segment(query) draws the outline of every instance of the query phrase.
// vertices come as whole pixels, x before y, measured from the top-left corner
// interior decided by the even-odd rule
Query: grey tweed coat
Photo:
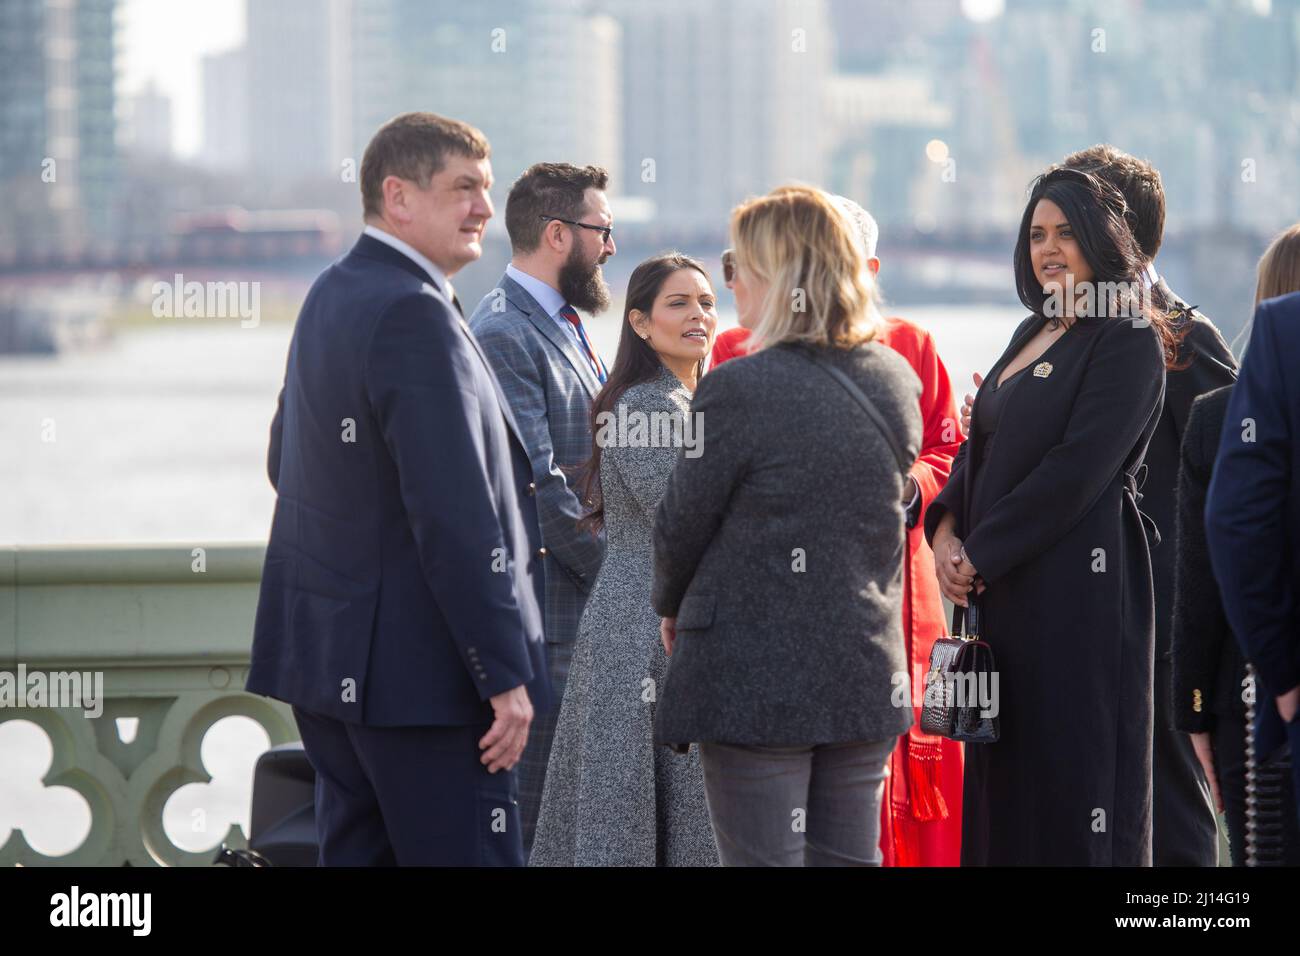
[[[572,866],[576,865],[693,866],[719,864],[705,800],[702,771],[695,748],[682,755],[652,743],[653,716],[668,661],[660,641],[660,618],[651,607],[652,556],[651,551],[652,519],[678,454],[675,447],[637,447],[616,439],[603,445],[600,475],[608,551],[583,614],[550,755],[530,866]],[[666,367],[655,380],[628,388],[621,399],[619,413],[666,413],[683,416],[689,413],[690,393]]]
[[[839,383],[791,346],[779,345],[727,363],[703,377],[693,400],[693,413],[704,420],[704,454],[679,458],[654,527],[654,606],[665,617],[676,616],[677,641],[656,717],[656,739],[671,746],[694,742],[787,746],[880,740],[898,736],[912,724],[911,702],[894,688],[910,686],[901,623],[902,568],[907,555],[901,498],[904,476],[883,435]],[[920,382],[902,357],[881,344],[869,343],[850,350],[824,348],[824,354],[872,399],[912,461],[921,447]]]

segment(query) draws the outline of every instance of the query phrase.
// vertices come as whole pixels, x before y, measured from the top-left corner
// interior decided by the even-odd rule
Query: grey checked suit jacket
[[[556,706],[534,719],[525,751],[518,767],[518,790],[525,854],[530,852],[546,776],[549,755],[580,618],[604,556],[604,538],[577,530],[582,511],[577,495],[561,466],[580,465],[591,456],[590,407],[600,383],[576,345],[526,290],[506,274],[475,310],[469,323],[509,403],[530,461],[543,549],[544,617],[548,672]]]
[[[571,644],[575,638],[582,610],[603,558],[604,541],[576,528],[582,513],[577,493],[560,466],[576,466],[588,460],[593,449],[590,425],[591,400],[601,385],[575,344],[524,288],[506,274],[473,312],[469,324],[498,379],[516,419],[531,462],[542,541],[546,553],[544,561],[545,591],[544,626],[547,643]]]

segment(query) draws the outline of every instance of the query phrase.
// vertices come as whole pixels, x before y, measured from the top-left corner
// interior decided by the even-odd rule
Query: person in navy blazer
[[[532,473],[505,399],[459,310],[448,277],[480,256],[483,228],[491,215],[489,145],[478,129],[427,112],[399,115],[376,133],[362,158],[361,185],[367,228],[351,251],[317,277],[298,317],[271,436],[268,469],[277,499],[261,585],[247,690],[292,703],[307,755],[316,771],[316,811],[321,865],[523,865],[514,767],[525,747],[532,716],[551,707],[544,652],[536,507],[527,492]]]
[[[1212,564],[1228,621],[1247,659],[1254,665],[1257,682],[1256,754],[1265,759],[1277,753],[1289,739],[1296,793],[1300,793],[1300,622],[1300,374],[1300,292],[1262,301],[1257,308],[1239,379],[1229,402],[1207,502],[1206,528]]]

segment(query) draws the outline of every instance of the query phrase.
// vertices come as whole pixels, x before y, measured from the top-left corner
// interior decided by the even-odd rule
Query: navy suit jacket
[[[540,605],[542,576],[535,553],[540,544],[529,462],[495,378],[462,318],[419,265],[386,244],[363,234],[351,251],[319,275],[303,305],[291,343],[283,388],[271,432],[268,468],[277,499],[261,584],[247,689],[344,721],[374,726],[469,725],[492,719],[489,697],[525,683],[538,713],[551,706]]]
[[[1228,621],[1247,659],[1254,665],[1258,681],[1257,734],[1261,756],[1271,754],[1285,738],[1285,730],[1272,698],[1300,684],[1300,499],[1300,292],[1261,302],[1256,311],[1248,347],[1228,408],[1207,501],[1206,526],[1210,553]]]

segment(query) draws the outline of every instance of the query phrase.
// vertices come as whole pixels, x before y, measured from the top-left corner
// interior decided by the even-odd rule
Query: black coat
[[[1217,858],[1218,833],[1209,787],[1189,738],[1175,728],[1173,679],[1171,659],[1171,625],[1175,611],[1176,503],[1180,448],[1193,402],[1197,396],[1235,381],[1236,361],[1215,327],[1160,280],[1155,287],[1157,303],[1165,310],[1181,335],[1178,361],[1167,371],[1164,409],[1146,455],[1147,477],[1142,490],[1142,507],[1159,529],[1162,541],[1152,551],[1156,623],[1156,653],[1153,687],[1155,710],[1153,734],[1153,860],[1156,865],[1213,866]]]
[[[970,559],[986,582],[983,635],[996,653],[1002,737],[997,743],[966,747],[962,864],[1150,865],[1151,855],[1152,660],[1154,649],[1153,596],[1147,533],[1136,502],[1136,473],[1159,418],[1164,390],[1164,360],[1156,331],[1125,320],[1079,322],[1054,343],[1006,398],[997,430],[983,450],[968,441],[945,488],[926,512],[928,540],[946,511],[953,511]],[[1047,320],[1032,315],[1019,328],[975,399],[975,409],[1006,365]]]
[[[1231,632],[1211,566],[1205,531],[1205,504],[1232,386],[1225,386],[1195,400],[1184,435],[1178,500],[1177,565],[1172,639],[1173,693],[1173,719],[1177,729],[1191,733],[1213,731],[1217,717],[1244,721],[1245,712],[1242,691],[1247,668]]]
[[[1185,330],[1178,362],[1167,373],[1164,409],[1146,454],[1147,474],[1142,489],[1141,509],[1154,521],[1163,541],[1152,550],[1156,619],[1156,666],[1166,669],[1164,677],[1169,677],[1174,591],[1176,505],[1181,445],[1193,401],[1202,394],[1235,382],[1237,364],[1228,346],[1212,323],[1169,289],[1162,279],[1156,287],[1176,320]],[[1172,728],[1172,701],[1162,700],[1157,701],[1156,719],[1162,728]],[[1171,681],[1162,679],[1158,685],[1169,688]]]

